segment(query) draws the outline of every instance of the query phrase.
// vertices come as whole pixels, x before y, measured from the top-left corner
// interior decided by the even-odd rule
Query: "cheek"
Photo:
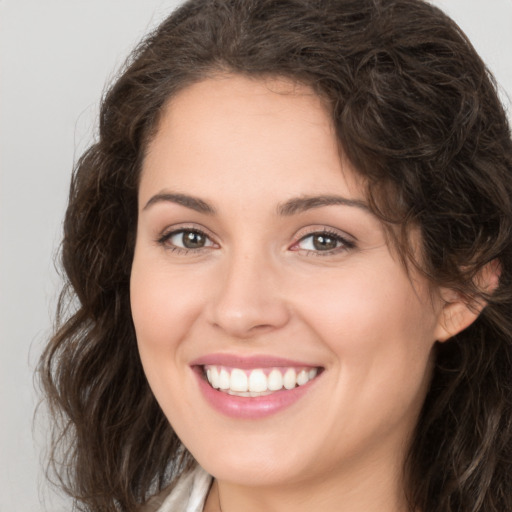
[[[335,278],[316,280],[315,286],[299,306],[307,323],[315,332],[316,337],[327,345],[333,356],[333,365],[340,369],[340,386],[348,386],[361,400],[365,394],[374,397],[373,401],[388,394],[408,400],[409,391],[413,397],[424,385],[430,374],[430,358],[435,339],[434,333],[437,323],[437,315],[432,305],[426,285],[413,286],[400,267],[393,263],[375,271],[372,267],[346,269]],[[295,297],[305,297],[303,291],[296,289]],[[349,392],[342,396],[350,396]]]
[[[350,272],[337,280],[344,286],[333,286],[327,280],[310,295],[310,299],[301,306],[308,319],[308,325],[314,327],[316,337],[327,345],[332,355],[332,381],[331,407],[326,414],[326,421],[333,426],[332,431],[345,433],[339,442],[343,444],[353,436],[362,436],[368,444],[374,432],[379,432],[384,435],[403,429],[397,427],[411,428],[415,423],[430,382],[432,348],[435,342],[433,335],[436,317],[427,294],[422,299],[415,291],[406,277],[397,272],[380,274],[369,272]],[[350,415],[339,414],[339,411],[350,411]],[[354,437],[354,446],[359,445]]]
[[[179,348],[181,340],[185,337],[192,323],[202,309],[202,296],[199,287],[190,286],[191,282],[183,282],[179,272],[171,272],[160,264],[156,265],[150,260],[136,253],[132,268],[130,288],[131,309],[141,357],[152,354],[156,356],[176,352]]]
[[[146,377],[157,401],[172,424],[186,418],[191,407],[190,398],[190,391],[184,388],[187,384],[186,373],[187,365],[183,363],[185,359],[185,340],[197,315],[202,309],[200,292],[180,280],[180,273],[170,272],[161,263],[158,265],[145,255],[135,253],[130,284],[130,296],[133,321],[135,328],[139,353]]]
[[[401,341],[412,346],[415,341],[433,341],[433,334],[436,323],[436,313],[433,308],[425,284],[415,288],[401,269],[397,269],[397,264],[393,262],[378,271],[369,265],[362,268],[345,268],[335,275],[326,273],[324,277],[318,275],[313,279],[306,276],[299,282],[293,294],[300,303],[299,307],[310,319],[309,323],[324,332],[327,339],[337,340],[342,346],[345,341],[359,339],[359,344],[393,344]]]

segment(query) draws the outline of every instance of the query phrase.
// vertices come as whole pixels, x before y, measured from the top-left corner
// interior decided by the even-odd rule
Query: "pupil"
[[[337,240],[332,237],[321,235],[316,235],[313,239],[313,244],[316,249],[322,251],[328,250],[335,249],[337,244]]]
[[[193,249],[204,247],[205,241],[205,237],[198,233],[194,232],[186,232],[183,236],[183,244],[186,248]]]

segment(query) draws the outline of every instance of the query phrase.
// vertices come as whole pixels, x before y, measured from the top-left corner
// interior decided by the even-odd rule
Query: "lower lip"
[[[315,383],[318,377],[301,386],[296,387],[290,390],[281,390],[268,395],[256,397],[244,397],[232,395],[217,390],[211,387],[204,377],[201,370],[195,371],[201,392],[209,404],[220,413],[230,417],[242,419],[260,419],[277,413],[293,405],[309,391]]]

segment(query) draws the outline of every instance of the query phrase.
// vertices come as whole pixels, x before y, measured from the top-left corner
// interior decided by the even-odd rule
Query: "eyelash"
[[[293,244],[291,248],[293,250],[300,251],[307,255],[318,256],[330,256],[356,248],[356,243],[343,236],[338,232],[328,228],[323,228],[319,229],[316,229],[300,237],[298,241]],[[316,236],[322,236],[335,241],[337,245],[335,248],[323,251],[321,250],[303,249],[298,246],[300,243]]]
[[[166,249],[176,253],[184,255],[192,252],[197,253],[203,250],[207,250],[210,248],[208,247],[216,245],[212,241],[210,236],[200,229],[194,228],[181,227],[181,228],[172,230],[172,231],[165,233],[157,239],[157,243],[162,246]],[[193,234],[204,237],[206,240],[211,242],[210,246],[208,246],[196,248],[189,248],[176,246],[176,245],[168,242],[176,235],[182,234],[182,236],[187,233]]]
[[[307,255],[322,256],[327,256],[336,254],[356,248],[356,243],[342,236],[337,232],[331,229],[325,228],[321,228],[310,232],[300,237],[297,241],[293,243],[290,249]],[[212,240],[210,236],[200,229],[194,228],[181,227],[164,234],[157,239],[158,244],[173,252],[183,255],[185,255],[191,252],[197,253],[206,250],[216,245]],[[205,238],[211,244],[202,247],[192,248],[180,247],[168,242],[176,235],[184,235],[187,233],[197,235]],[[325,250],[304,249],[299,247],[300,243],[315,236],[323,236],[326,238],[334,240],[337,246],[331,249]]]

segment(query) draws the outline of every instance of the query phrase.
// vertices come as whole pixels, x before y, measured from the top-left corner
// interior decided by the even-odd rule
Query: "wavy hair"
[[[51,466],[79,510],[94,512],[133,511],[195,463],[178,439],[152,395],[141,366],[130,310],[129,283],[137,218],[137,191],[141,164],[165,103],[182,88],[218,73],[236,73],[254,77],[283,77],[311,86],[328,104],[342,149],[364,180],[372,209],[389,225],[404,261],[412,261],[406,237],[413,225],[420,230],[423,243],[422,263],[416,263],[433,284],[454,289],[469,301],[485,300],[487,305],[473,325],[437,348],[432,381],[411,445],[404,470],[411,510],[446,512],[512,512],[512,146],[510,129],[492,77],[460,28],[437,8],[420,0],[192,0],[181,6],[134,50],[123,70],[102,101],[98,139],[77,162],[72,179],[61,253],[66,282],[59,304],[56,329],[41,358],[39,372],[54,421]],[[500,262],[500,284],[494,292],[485,294],[476,284],[483,268],[492,261]]]

